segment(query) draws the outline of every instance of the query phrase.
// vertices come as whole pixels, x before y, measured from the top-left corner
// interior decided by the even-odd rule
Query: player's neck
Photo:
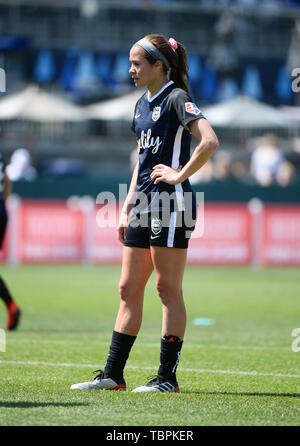
[[[150,84],[147,87],[149,93],[148,94],[149,99],[157,94],[169,81],[166,76],[162,78],[156,79]]]

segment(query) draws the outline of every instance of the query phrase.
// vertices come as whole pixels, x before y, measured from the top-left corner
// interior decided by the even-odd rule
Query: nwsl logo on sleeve
[[[194,103],[190,102],[186,102],[185,104],[185,108],[187,112],[195,115],[199,115],[200,114],[200,110],[199,109]]]

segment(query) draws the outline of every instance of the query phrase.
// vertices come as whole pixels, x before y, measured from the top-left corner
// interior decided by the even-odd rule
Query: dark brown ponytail
[[[172,68],[170,75],[170,79],[171,79],[183,89],[187,92],[189,91],[189,82],[188,67],[187,56],[186,51],[183,45],[179,42],[177,42],[177,47],[176,52],[178,56],[178,63],[177,67]]]
[[[170,80],[173,80],[175,84],[176,84],[187,92],[189,91],[189,80],[188,71],[187,56],[186,51],[184,47],[180,42],[176,42],[177,44],[177,49],[173,49],[165,36],[158,34],[153,34],[145,36],[146,40],[147,39],[166,57],[170,65]],[[149,63],[154,64],[156,61],[149,53],[145,52],[145,56]],[[164,70],[167,75],[167,68],[163,65]]]

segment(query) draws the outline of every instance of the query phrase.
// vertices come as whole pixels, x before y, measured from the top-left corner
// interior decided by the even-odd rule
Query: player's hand
[[[128,218],[127,214],[121,214],[117,228],[118,236],[119,241],[123,244],[126,236],[126,234],[128,227]]]
[[[164,182],[171,185],[175,185],[181,183],[179,173],[181,169],[181,165],[178,170],[176,170],[170,167],[163,164],[159,164],[153,167],[153,171],[150,175],[151,179],[155,179],[154,184],[158,184],[160,182]]]

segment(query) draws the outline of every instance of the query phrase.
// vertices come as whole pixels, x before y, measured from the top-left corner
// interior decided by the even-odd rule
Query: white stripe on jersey
[[[175,232],[176,228],[176,220],[177,212],[171,212],[169,226],[168,234],[167,247],[173,247],[174,243]]]
[[[179,168],[179,161],[181,149],[182,136],[184,128],[181,124],[177,130],[174,142],[172,161],[171,167],[176,170]],[[183,191],[181,183],[180,183],[176,185],[175,186],[176,197],[177,199],[178,211],[184,211],[184,204]]]
[[[148,102],[152,102],[155,99],[167,88],[175,82],[172,81],[170,81],[162,87],[160,91],[150,98],[150,94],[148,90],[147,95]]]

